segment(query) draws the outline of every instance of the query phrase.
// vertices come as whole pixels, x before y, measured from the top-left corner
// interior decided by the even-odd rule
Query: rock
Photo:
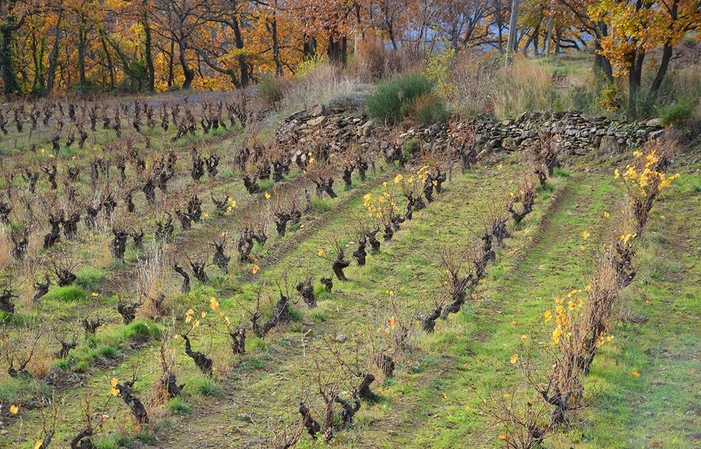
[[[599,151],[607,153],[618,153],[620,150],[620,145],[615,137],[606,135],[601,137],[601,141],[599,145]]]
[[[323,104],[318,104],[308,109],[308,114],[312,117],[317,117],[325,114],[326,110],[326,109]]]
[[[323,123],[326,119],[326,116],[321,115],[308,121],[307,124],[310,127],[314,127],[318,126]]]
[[[502,142],[502,147],[506,150],[512,151],[517,149],[516,139],[509,137],[505,138]]]
[[[346,335],[344,334],[338,334],[335,339],[336,341],[340,343],[344,343],[347,339]]]
[[[645,126],[649,128],[662,128],[662,124],[661,119],[657,118],[649,120],[645,124]]]

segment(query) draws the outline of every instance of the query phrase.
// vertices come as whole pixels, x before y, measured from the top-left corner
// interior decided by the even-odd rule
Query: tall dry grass
[[[298,70],[293,80],[285,85],[283,91],[283,97],[280,103],[280,112],[293,112],[304,109],[320,103],[326,103],[335,98],[352,97],[362,90],[362,82],[349,71],[344,71],[338,66],[330,63],[324,59],[307,61]]]
[[[456,94],[451,100],[456,111],[468,116],[480,113],[492,114],[500,118],[509,118],[517,116],[522,113],[537,110],[589,110],[595,108],[597,99],[595,78],[586,61],[576,61],[567,66],[558,59],[532,59],[518,56],[511,65],[506,65],[502,55],[496,52],[477,54],[464,52],[456,56],[452,69],[453,74],[451,78]]]

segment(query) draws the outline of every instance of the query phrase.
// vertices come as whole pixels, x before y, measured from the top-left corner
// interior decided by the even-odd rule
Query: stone
[[[662,128],[662,123],[660,118],[656,118],[650,120],[645,123],[645,126],[649,128]]]
[[[307,124],[310,127],[315,127],[320,125],[326,120],[326,116],[321,115],[308,121]]]
[[[318,104],[310,108],[308,112],[311,117],[317,117],[325,114],[326,110],[323,104]]]

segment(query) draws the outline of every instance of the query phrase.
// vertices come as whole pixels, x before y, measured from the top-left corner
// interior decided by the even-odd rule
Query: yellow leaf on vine
[[[513,366],[518,361],[519,355],[520,354],[512,354],[510,358],[510,362]]]
[[[14,415],[18,413],[19,409],[19,407],[18,406],[13,404],[14,405],[10,406],[10,413]]]
[[[631,371],[631,374],[632,376],[637,378],[641,376],[641,373],[636,369],[635,369]]]
[[[261,268],[257,265],[254,265],[252,268],[252,274],[256,274],[259,270]]]
[[[558,327],[554,329],[552,335],[552,340],[554,344],[558,344],[559,342],[560,337],[562,336],[563,332],[561,328]]]
[[[43,440],[37,440],[34,444],[33,449],[39,449],[41,448],[43,444]]]
[[[116,387],[118,383],[118,379],[115,377],[114,377],[110,380],[110,384],[112,387]]]

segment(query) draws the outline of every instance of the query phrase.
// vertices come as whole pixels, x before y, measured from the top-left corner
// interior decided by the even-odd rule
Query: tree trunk
[[[179,55],[180,61],[185,79],[182,85],[182,90],[188,90],[191,88],[191,84],[194,79],[195,75],[195,71],[190,67],[188,62],[186,58],[186,53],[187,45],[184,38],[179,39]]]
[[[551,10],[551,14],[548,23],[547,29],[547,33],[544,52],[546,57],[550,57],[551,53],[551,45],[553,34],[554,18]]]
[[[1,40],[0,45],[0,74],[3,80],[4,88],[4,92],[7,97],[21,92],[14,68],[14,56],[12,48],[13,34],[19,27],[19,25],[7,25],[0,27]]]
[[[168,63],[168,68],[167,87],[169,88],[174,85],[174,63],[175,41],[171,40],[169,60]]]
[[[631,117],[636,117],[636,106],[638,93],[640,88],[645,54],[644,50],[642,50],[633,54],[630,59],[630,63],[628,79],[629,92],[628,103],[628,112]]]
[[[100,32],[103,50],[107,63],[107,68],[109,73],[110,85],[110,89],[115,89],[114,64],[111,54],[109,53],[109,49],[107,43],[104,32]]]
[[[86,32],[83,28],[84,24],[85,25],[83,20],[81,20],[81,28],[78,32],[78,65],[79,85],[83,88],[87,83],[86,77],[85,60],[85,56],[87,43],[87,39]]]
[[[599,22],[596,24],[595,41],[595,72],[602,72],[610,83],[614,81],[613,72],[613,68],[609,60],[600,54],[603,49],[601,45],[601,38],[608,35],[608,28],[605,22]]]
[[[147,86],[147,90],[151,92],[155,91],[155,69],[152,52],[152,40],[150,23],[149,21],[146,1],[144,1],[144,12],[142,18],[142,22],[144,29],[145,38],[144,45],[144,51],[148,75]]]
[[[46,47],[46,38],[42,37],[38,42],[34,33],[32,35],[32,56],[34,65],[34,69],[32,85],[32,94],[36,96],[43,96],[45,92],[45,84],[43,60]]]
[[[520,4],[520,0],[512,0],[512,4],[508,38],[507,45],[507,63],[510,63],[511,58],[512,54],[516,52],[518,43],[517,36],[517,22]]]
[[[282,63],[280,57],[280,51],[278,35],[277,30],[277,20],[274,16],[270,25],[271,34],[273,43],[273,57],[275,64],[276,70],[275,72],[277,76],[281,76],[283,73],[283,68]]]
[[[654,97],[658,94],[660,87],[668,69],[669,63],[673,54],[673,47],[671,41],[666,41],[663,49],[662,58],[655,78],[651,86],[650,92]],[[674,0],[670,12],[670,16],[673,22],[677,20],[678,16],[678,0]]]
[[[242,35],[238,18],[233,18],[232,27],[234,34],[234,40],[236,48],[241,52],[237,58],[240,72],[239,80],[240,87],[246,87],[250,84],[249,69],[249,65],[245,56],[242,51],[244,48],[244,40]]]
[[[46,91],[46,95],[49,96],[53,93],[54,86],[56,73],[56,65],[58,57],[60,38],[60,27],[62,19],[62,15],[58,15],[56,26],[54,32],[54,42],[48,59],[49,63],[47,72]]]

